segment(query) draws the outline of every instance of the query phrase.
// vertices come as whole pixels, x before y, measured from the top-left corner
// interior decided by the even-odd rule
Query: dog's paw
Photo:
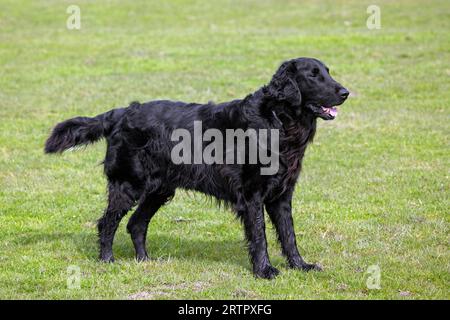
[[[144,255],[140,255],[136,256],[136,261],[139,262],[144,262],[149,261],[151,260],[149,256],[146,254]]]
[[[292,266],[292,268],[299,269],[306,272],[311,271],[323,271],[322,267],[318,264],[316,264],[302,263],[302,264],[294,266]]]
[[[280,273],[279,270],[274,267],[270,265],[267,265],[255,271],[254,273],[256,277],[266,279],[274,279]]]
[[[100,258],[99,258],[101,262],[108,263],[113,263],[115,260],[113,256],[111,255],[107,255],[109,256],[100,256]]]

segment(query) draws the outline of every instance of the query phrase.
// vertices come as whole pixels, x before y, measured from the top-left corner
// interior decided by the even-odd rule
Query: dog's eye
[[[314,68],[312,71],[312,74],[311,72],[310,77],[315,77],[319,74],[319,70],[318,68]]]

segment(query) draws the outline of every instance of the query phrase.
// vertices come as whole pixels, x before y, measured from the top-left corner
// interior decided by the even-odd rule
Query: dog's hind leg
[[[174,196],[174,191],[161,193],[157,192],[143,196],[136,210],[130,218],[127,227],[127,229],[131,236],[136,253],[136,259],[139,261],[144,261],[149,259],[146,249],[146,238],[148,226],[151,219],[161,206],[165,204],[168,200]]]
[[[98,229],[100,249],[100,260],[107,262],[114,262],[112,247],[115,233],[121,220],[132,207],[134,205],[135,201],[132,194],[133,190],[130,184],[126,183],[113,182],[109,182],[108,205],[102,217],[98,221]]]

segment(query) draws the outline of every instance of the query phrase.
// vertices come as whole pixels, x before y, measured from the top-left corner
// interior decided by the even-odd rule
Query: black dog
[[[57,125],[46,142],[45,153],[62,152],[69,148],[94,142],[105,136],[107,143],[107,150],[104,162],[105,173],[108,179],[109,196],[107,209],[98,222],[100,249],[100,260],[113,262],[112,244],[114,236],[121,219],[134,205],[139,204],[127,226],[133,242],[138,260],[148,259],[145,246],[148,224],[158,209],[174,196],[176,188],[195,190],[214,197],[231,206],[243,223],[254,274],[263,278],[274,278],[279,272],[269,261],[265,232],[264,207],[275,227],[282,249],[290,267],[305,270],[321,270],[317,265],[306,263],[298,252],[293,224],[291,201],[306,147],[315,135],[317,116],[327,121],[335,118],[337,110],[334,106],[342,104],[350,93],[332,78],[327,67],[319,60],[308,58],[298,58],[283,63],[268,84],[243,99],[219,104],[191,104],[169,101],[154,101],[142,104],[132,103],[129,107],[115,109],[92,118],[80,117],[67,120]],[[202,121],[203,130],[214,127],[224,133],[226,129],[279,129],[279,169],[275,175],[262,175],[260,171],[262,164],[219,164],[175,164],[171,159],[171,151],[174,145],[171,136],[174,129],[183,128],[193,133],[193,121]]]

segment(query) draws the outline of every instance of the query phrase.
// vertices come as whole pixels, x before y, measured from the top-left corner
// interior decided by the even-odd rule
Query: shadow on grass
[[[166,260],[175,258],[185,260],[199,260],[230,263],[248,268],[249,264],[247,254],[247,250],[242,239],[229,239],[197,238],[186,237],[168,234],[149,234],[147,238],[147,248],[149,255],[152,259]],[[134,249],[131,240],[125,235],[120,235],[114,245],[115,258],[120,259],[134,259]]]
[[[224,262],[234,264],[248,268],[249,264],[247,254],[247,250],[242,239],[232,239],[192,238],[166,234],[149,234],[147,240],[147,249],[151,258],[161,260],[167,260],[175,258],[185,260],[204,260],[214,262]],[[28,234],[24,234],[16,238],[15,241],[18,246],[25,246],[42,247],[39,249],[51,250],[55,250],[55,255],[61,255],[66,256],[71,254],[85,256],[86,259],[93,260],[97,259],[98,255],[97,234],[93,232],[83,232],[77,233],[73,232],[65,233],[39,233],[36,232]],[[130,238],[127,234],[117,234],[114,243],[114,253],[116,260],[126,261],[130,261],[134,259],[134,248]]]

